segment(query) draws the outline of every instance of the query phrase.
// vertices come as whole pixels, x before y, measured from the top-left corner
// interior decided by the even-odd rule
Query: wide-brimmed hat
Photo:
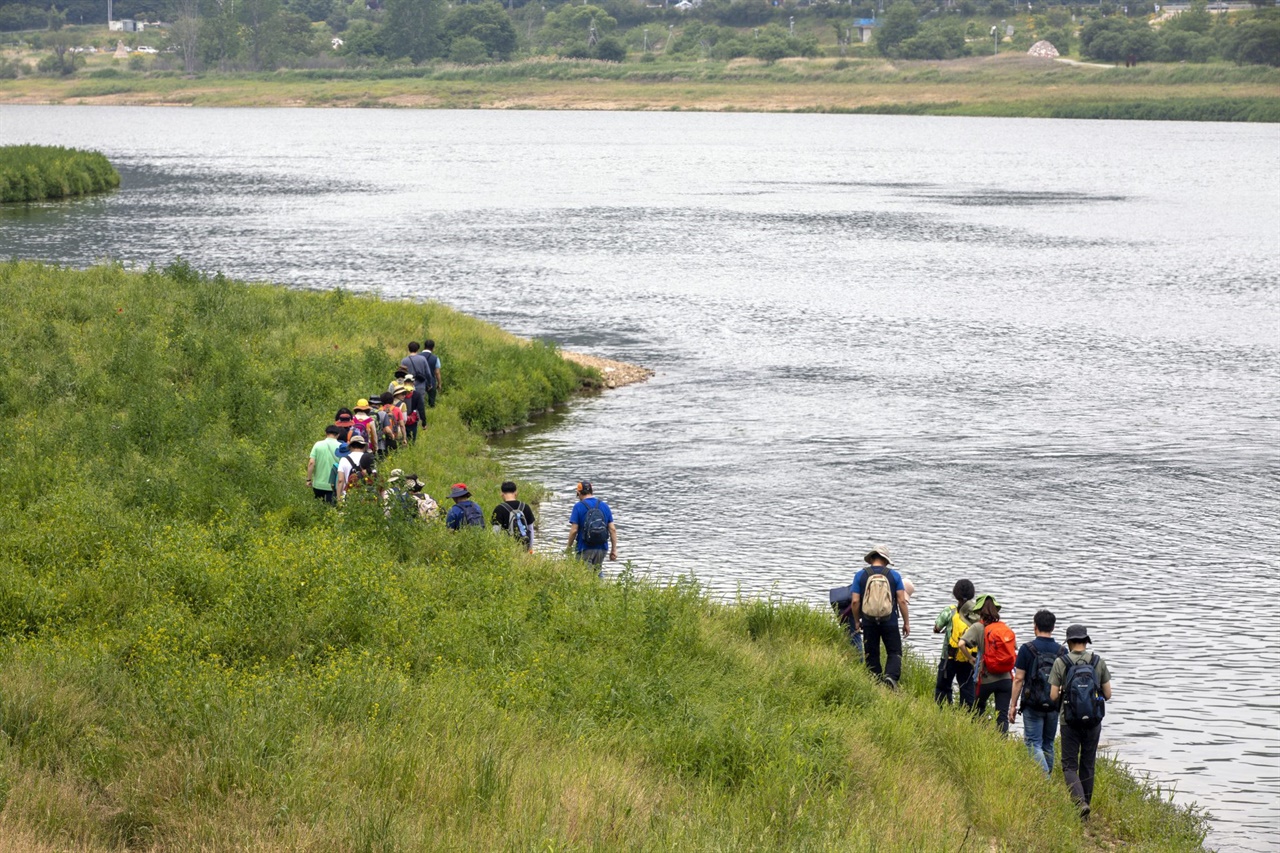
[[[878,556],[884,559],[886,563],[892,565],[892,561],[890,558],[889,553],[886,547],[882,545],[874,545],[870,551],[864,557],[864,561],[870,563],[873,558]]]
[[[335,454],[336,457],[346,457],[350,455],[350,448],[348,442],[339,442]]]
[[[387,479],[389,484],[395,483],[403,479],[403,473],[402,469],[397,468],[390,471]]]
[[[353,434],[349,437],[348,444],[353,446],[358,445],[363,446],[367,446],[367,441],[362,433],[353,431]]]
[[[974,611],[981,610],[987,600],[991,601],[997,610],[1003,608],[993,595],[984,593],[977,596],[974,600]]]
[[[371,408],[368,399],[363,398],[359,399],[354,407],[354,411],[368,410]]]
[[[424,484],[419,480],[417,475],[411,473],[404,478],[404,486],[409,490],[413,492],[418,492],[424,490]]]
[[[1080,642],[1091,643],[1087,627],[1080,624],[1075,624],[1067,627],[1065,637],[1068,642]]]
[[[452,485],[449,496],[452,499],[458,499],[470,497],[470,493],[467,487],[463,482]]]
[[[352,419],[351,413],[344,413],[337,416],[335,420],[335,424],[340,425],[349,425]]]
[[[396,397],[401,397],[408,396],[410,392],[407,388],[403,387],[397,387],[393,392],[393,399]]]

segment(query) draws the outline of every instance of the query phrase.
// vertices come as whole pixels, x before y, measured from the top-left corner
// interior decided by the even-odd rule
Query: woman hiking
[[[970,654],[976,654],[978,658],[978,684],[976,712],[980,715],[985,713],[988,699],[994,699],[997,726],[1001,732],[1007,734],[1009,722],[1008,717],[1012,688],[1012,674],[1016,657],[1016,642],[1013,632],[1000,618],[1001,606],[991,594],[978,595],[974,603],[981,621],[969,627],[961,639]]]

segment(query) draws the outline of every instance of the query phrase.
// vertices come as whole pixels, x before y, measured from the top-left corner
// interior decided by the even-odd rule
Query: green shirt
[[[1049,677],[1050,686],[1061,687],[1069,666],[1093,659],[1099,687],[1106,684],[1111,680],[1108,667],[1102,657],[1086,650],[1082,652],[1069,651],[1066,658],[1059,657],[1054,664]]]
[[[313,489],[325,491],[333,491],[333,486],[330,481],[331,472],[337,461],[336,452],[339,444],[336,438],[329,436],[315,443],[310,453],[310,458],[315,461],[312,482]]]

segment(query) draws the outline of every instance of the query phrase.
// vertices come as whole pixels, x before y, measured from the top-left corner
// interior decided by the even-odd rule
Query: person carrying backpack
[[[432,369],[432,363],[426,354],[420,352],[422,346],[416,341],[410,341],[407,347],[409,353],[401,362],[395,375],[403,378],[405,386],[410,388],[409,413],[412,422],[408,424],[408,440],[415,443],[419,426],[425,427],[426,417],[425,391],[429,386],[428,375]]]
[[[957,681],[960,701],[964,707],[972,709],[975,703],[974,662],[960,640],[969,627],[979,620],[974,605],[975,587],[969,579],[961,579],[953,586],[953,596],[956,600],[956,604],[943,609],[935,621],[934,634],[943,634],[942,652],[938,668],[935,686],[935,701],[940,704],[953,704],[952,683]]]
[[[533,536],[535,517],[531,507],[517,498],[517,485],[511,481],[506,481],[500,486],[503,500],[496,506],[491,516],[491,523],[495,530],[506,532],[522,544],[527,552],[533,552]]]
[[[337,464],[338,438],[339,428],[332,424],[325,427],[325,437],[314,444],[309,456],[307,467],[307,485],[312,487],[315,498],[331,504],[335,502],[334,482],[329,473]]]
[[[592,482],[584,480],[577,484],[576,491],[578,502],[571,511],[570,528],[566,549],[575,549],[576,557],[589,565],[596,567],[598,576],[603,577],[603,562],[607,552],[609,561],[617,561],[616,529],[610,507],[601,499],[594,497]]]
[[[446,516],[446,526],[451,530],[459,530],[463,527],[484,527],[483,511],[479,505],[470,499],[471,495],[467,487],[463,482],[452,485],[449,497],[454,501],[454,505],[450,508]]]
[[[1050,700],[1061,703],[1061,746],[1063,777],[1082,817],[1087,818],[1090,812],[1095,778],[1096,755],[1101,733],[1101,721],[1105,713],[1105,702],[1112,698],[1111,677],[1105,661],[1098,655],[1087,650],[1087,645],[1091,643],[1086,625],[1070,625],[1066,632],[1068,651],[1057,659],[1050,674]]]
[[[396,448],[403,439],[403,425],[401,412],[395,409],[395,395],[391,392],[383,392],[379,399],[380,406],[374,413],[378,431],[379,451],[378,455],[382,457]]]
[[[1000,731],[1007,734],[1009,722],[1009,709],[1012,686],[1012,673],[1016,659],[1016,640],[1012,629],[1000,619],[1001,606],[991,594],[981,594],[975,600],[975,606],[981,621],[968,628],[961,639],[970,655],[976,654],[978,659],[978,688],[976,700],[976,714],[985,714],[988,700],[993,699],[996,713],[996,724]]]
[[[1010,725],[1015,722],[1020,700],[1023,719],[1024,741],[1029,753],[1047,775],[1051,775],[1054,761],[1054,743],[1057,733],[1059,715],[1057,702],[1051,699],[1050,675],[1057,660],[1066,650],[1051,638],[1057,619],[1051,611],[1041,609],[1034,616],[1035,639],[1019,648],[1015,664],[1008,717]]]
[[[850,586],[852,594],[851,607],[854,623],[859,626],[863,637],[863,649],[868,669],[892,689],[896,691],[902,668],[902,638],[910,634],[909,607],[903,582],[899,573],[892,569],[887,549],[878,544],[863,557],[868,565],[855,575]],[[883,643],[886,659],[883,674],[881,669],[880,648]],[[899,635],[898,615],[900,611],[902,619],[901,631]]]
[[[351,437],[359,433],[364,437],[367,449],[377,455],[379,444],[378,425],[371,406],[367,399],[361,399],[355,404],[351,427]],[[352,439],[348,438],[349,444]]]
[[[368,443],[362,434],[353,430],[348,444],[350,453],[340,458],[335,483],[337,494],[336,499],[340,503],[350,490],[375,482],[377,475],[373,454],[367,450]]]

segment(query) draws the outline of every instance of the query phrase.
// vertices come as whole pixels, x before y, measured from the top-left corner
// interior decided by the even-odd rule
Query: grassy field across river
[[[488,452],[481,431],[523,420],[529,412],[569,399],[591,374],[543,344],[529,343],[443,307],[249,285],[199,275],[183,264],[143,273],[106,265],[82,271],[9,261],[0,277],[0,597],[0,850],[779,850],[984,851],[1199,850],[1206,824],[1109,761],[1102,769],[1091,822],[1082,825],[1059,777],[1046,780],[1018,742],[999,738],[992,724],[933,704],[931,667],[910,661],[900,694],[872,683],[829,613],[775,601],[714,604],[691,579],[651,584],[627,570],[605,583],[574,561],[524,554],[509,537],[385,515],[378,503],[354,498],[340,513],[315,500],[304,482],[305,455],[337,407],[384,385],[407,340],[433,335],[446,367],[446,389],[417,444],[382,462],[421,475],[435,497],[461,479],[488,508],[504,475]],[[564,519],[542,519],[545,536],[564,536]]]
[[[1250,121],[1280,121],[1280,69],[1258,66],[1152,64],[1130,69],[1073,64],[1008,54],[995,57],[933,62],[872,59],[789,59],[770,64],[751,59],[717,62],[608,63],[588,60],[532,60],[478,67],[443,65],[369,70],[304,70],[186,77],[176,72],[135,72],[106,68],[65,78],[35,77],[0,81],[0,103],[235,106],[298,106],[843,112],[867,112],[954,115]]]

